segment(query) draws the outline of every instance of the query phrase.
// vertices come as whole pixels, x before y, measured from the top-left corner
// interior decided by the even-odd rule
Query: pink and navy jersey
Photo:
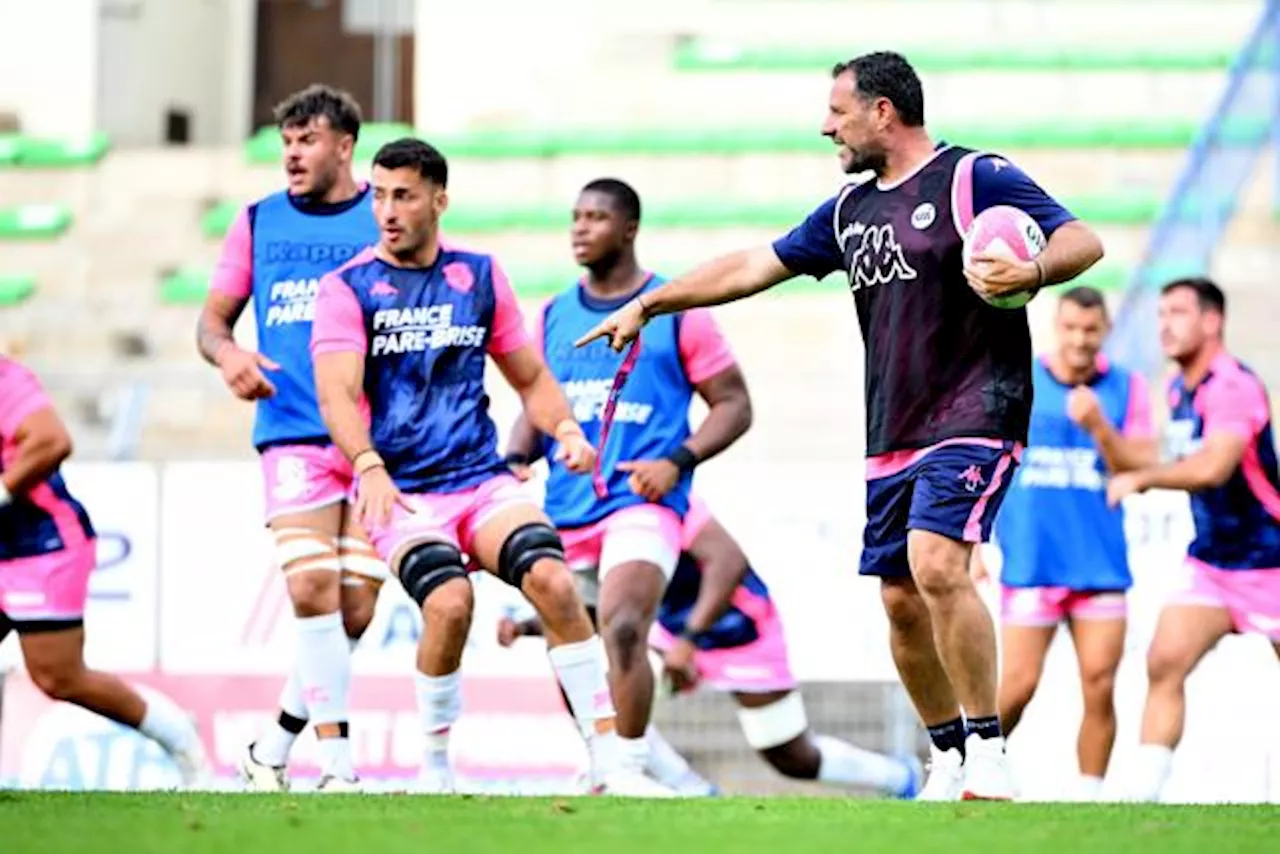
[[[962,273],[962,240],[976,214],[998,204],[1024,209],[1048,236],[1073,217],[1027,176],[1003,158],[943,144],[913,172],[890,185],[872,181],[848,186],[773,245],[778,258],[789,271],[821,278],[837,270],[846,270],[865,342],[866,453],[872,457],[890,452],[926,448],[950,439],[976,437],[1026,443],[1032,397],[1030,334],[1025,309],[1001,310],[986,304],[968,285]]]
[[[356,197],[338,204],[307,203],[283,191],[266,197],[243,210],[228,232],[211,287],[236,299],[253,299],[259,351],[280,365],[280,370],[266,372],[278,393],[257,402],[253,442],[260,451],[274,445],[328,442],[328,434],[318,410],[309,345],[320,277],[345,263],[378,238],[378,230],[372,214],[368,188],[364,186]]]
[[[588,441],[599,450],[609,494],[601,500],[595,493],[591,478],[575,475],[554,459],[553,440],[543,437],[550,469],[544,509],[559,529],[583,528],[621,509],[646,502],[628,487],[629,474],[616,468],[623,461],[665,459],[690,436],[689,409],[695,386],[735,364],[734,357],[710,313],[704,309],[655,317],[643,329],[637,361],[618,401],[606,446],[600,449],[602,413],[624,354],[617,353],[602,339],[579,348],[573,343],[636,294],[605,300],[594,297],[579,283],[551,299],[544,308],[536,332],[548,365],[564,391]],[[660,502],[681,516],[687,511],[692,475],[687,473]],[[655,288],[666,280],[651,274],[639,292]]]
[[[1063,587],[1078,591],[1126,591],[1132,584],[1122,508],[1109,508],[1106,502],[1106,466],[1090,434],[1067,416],[1067,397],[1072,387],[1057,380],[1044,360],[1036,360],[1033,371],[1034,393],[1028,444],[1013,483],[999,511],[994,529],[1003,555],[1002,584],[1012,587]],[[1153,438],[1148,385],[1141,375],[1099,359],[1097,372],[1087,385],[1096,395],[1105,417],[1126,437]]]
[[[733,593],[729,604],[711,627],[697,638],[696,647],[705,650],[736,648],[747,645],[759,639],[761,625],[777,613],[768,588],[749,565],[743,580]],[[702,568],[690,552],[693,542],[711,517],[708,507],[695,496],[691,496],[682,531],[682,553],[658,610],[657,621],[675,637],[682,633],[699,593],[702,579]]]
[[[1188,556],[1221,570],[1280,569],[1280,485],[1267,390],[1262,382],[1250,369],[1223,351],[1214,359],[1206,377],[1195,388],[1188,388],[1180,374],[1171,379],[1168,390],[1171,411],[1167,439],[1175,456],[1192,454],[1207,436],[1217,431],[1235,433],[1247,443],[1239,466],[1223,485],[1190,493],[1190,502],[1196,535],[1188,550]]]
[[[96,536],[84,507],[71,496],[60,474],[55,471],[43,482],[23,494],[15,494],[9,504],[0,508],[0,562],[39,556],[82,545]],[[31,415],[52,406],[37,378],[28,370],[14,361],[0,355],[0,472],[12,464],[18,453],[17,434],[22,423]]]
[[[428,268],[404,268],[382,261],[370,248],[321,281],[312,340],[313,353],[354,352],[364,355],[364,390],[369,410],[372,442],[399,488],[408,493],[446,493],[466,490],[508,470],[497,450],[497,434],[484,384],[486,354],[503,355],[529,344],[518,304],[506,276],[494,257],[441,243],[436,261]]]

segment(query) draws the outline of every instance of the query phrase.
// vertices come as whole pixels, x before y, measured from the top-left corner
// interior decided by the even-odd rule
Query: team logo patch
[[[273,491],[274,497],[279,501],[289,501],[299,499],[306,493],[308,486],[308,474],[305,459],[293,456],[280,457],[276,464],[276,480]]]
[[[452,289],[461,293],[468,293],[474,285],[475,281],[474,275],[469,265],[463,262],[454,262],[444,266],[443,273],[447,285]]]
[[[966,490],[970,492],[975,492],[986,483],[979,468],[976,464],[968,467],[959,475],[959,479],[963,482]]]
[[[914,228],[918,230],[924,230],[934,223],[936,216],[936,208],[932,203],[926,202],[916,207],[911,216],[911,223]]]

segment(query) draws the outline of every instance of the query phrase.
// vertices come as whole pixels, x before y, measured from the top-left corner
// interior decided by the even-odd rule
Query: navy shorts
[[[923,453],[912,453],[905,467],[867,481],[867,516],[860,566],[861,575],[894,578],[909,577],[907,540],[908,530],[924,530],[970,544],[988,540],[994,520],[1011,482],[1017,463],[1017,446],[1009,441],[996,447],[963,443],[945,444]]]

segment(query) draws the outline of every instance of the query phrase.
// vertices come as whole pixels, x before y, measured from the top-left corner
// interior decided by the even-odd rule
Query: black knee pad
[[[524,577],[537,561],[543,558],[555,558],[564,561],[564,551],[562,543],[556,531],[545,523],[536,522],[526,524],[514,530],[501,547],[499,559],[499,578],[519,590]]]
[[[413,547],[401,560],[399,570],[400,581],[409,596],[422,606],[432,591],[446,582],[456,578],[466,578],[462,554],[455,546],[441,542],[430,542]]]

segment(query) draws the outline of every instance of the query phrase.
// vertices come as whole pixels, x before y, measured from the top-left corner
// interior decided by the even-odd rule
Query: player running
[[[1152,488],[1189,491],[1196,536],[1188,548],[1189,584],[1162,609],[1148,654],[1149,689],[1142,722],[1140,751],[1129,796],[1138,800],[1158,801],[1171,769],[1173,754],[1184,731],[1186,679],[1206,654],[1228,633],[1258,633],[1269,639],[1280,657],[1280,483],[1267,390],[1261,380],[1224,348],[1225,296],[1218,286],[1207,278],[1184,278],[1165,285],[1158,308],[1162,349],[1179,366],[1168,387],[1170,409],[1169,440],[1176,461],[1115,476],[1108,485],[1108,499],[1116,506],[1128,495]]]
[[[199,349],[239,399],[257,402],[253,442],[261,457],[265,485],[266,523],[275,537],[276,554],[297,619],[297,660],[282,693],[277,723],[246,749],[239,768],[248,786],[261,791],[288,790],[287,761],[292,744],[310,719],[319,741],[322,791],[347,791],[359,788],[348,742],[350,653],[371,620],[378,593],[387,573],[345,503],[354,476],[349,463],[330,441],[316,403],[309,344],[318,281],[376,239],[378,231],[370,211],[369,191],[352,176],[352,157],[360,127],[360,108],[345,92],[314,85],[287,98],[275,111],[283,142],[287,189],[259,200],[240,213],[228,233],[199,324]],[[255,306],[258,352],[238,347],[231,330],[251,298]]]
[[[843,169],[850,174],[871,171],[876,179],[847,186],[776,243],[723,256],[632,300],[579,341],[609,336],[616,350],[635,338],[644,324],[663,314],[742,299],[800,274],[821,278],[838,269],[847,269],[866,348],[867,516],[860,572],[881,578],[895,664],[933,740],[932,771],[922,799],[1007,799],[1014,793],[997,712],[996,645],[992,620],[967,573],[972,544],[986,540],[1026,437],[1032,393],[1030,338],[1025,309],[997,310],[980,298],[1033,290],[1074,278],[1102,257],[1101,242],[1023,173],[1003,158],[932,141],[924,125],[923,95],[918,75],[901,55],[879,51],[836,66],[823,133],[836,143]],[[976,255],[972,269],[962,268],[962,238],[976,214],[1000,203],[1021,208],[1036,220],[1049,239],[1045,251],[1031,263]]]
[[[588,574],[599,587],[599,627],[608,653],[611,691],[618,713],[618,732],[629,766],[638,773],[646,766],[646,732],[652,707],[654,684],[645,644],[666,584],[675,570],[680,550],[680,534],[695,466],[722,452],[747,431],[751,422],[751,403],[742,373],[710,313],[704,309],[675,314],[648,328],[617,402],[614,422],[605,439],[604,409],[622,360],[605,342],[577,351],[572,342],[613,310],[665,281],[639,266],[634,246],[641,219],[641,202],[633,187],[607,177],[585,185],[574,207],[571,239],[575,260],[588,271],[583,279],[545,304],[536,334],[548,367],[563,388],[590,443],[601,451],[600,480],[579,477],[562,462],[551,460],[544,507],[565,543],[566,559],[578,578]],[[547,442],[521,417],[510,436],[508,461],[546,452],[538,443]],[[695,393],[708,405],[708,413],[696,431],[689,431],[689,408]]]
[[[1021,465],[997,518],[994,535],[1002,554],[1002,670],[1000,682],[1000,713],[1003,732],[1011,733],[1038,686],[1048,650],[1061,622],[1069,627],[1079,663],[1084,711],[1077,742],[1079,777],[1070,796],[1076,800],[1098,800],[1116,734],[1114,687],[1126,631],[1126,591],[1132,586],[1122,510],[1107,507],[1105,493],[1106,475],[1154,464],[1158,454],[1151,424],[1148,386],[1142,375],[1108,363],[1100,353],[1110,325],[1104,299],[1098,291],[1081,285],[1062,293],[1055,317],[1056,349],[1034,363],[1034,392],[1028,445]],[[975,578],[985,577],[980,548],[973,549]]]
[[[559,537],[496,452],[497,436],[484,387],[485,354],[490,355],[519,396],[534,427],[556,438],[556,454],[573,473],[589,473],[596,458],[552,374],[528,339],[510,283],[493,257],[440,243],[437,224],[447,205],[447,162],[439,152],[421,140],[403,139],[384,146],[374,159],[372,184],[380,241],[322,281],[313,334],[317,386],[322,413],[337,446],[351,460],[357,475],[356,511],[378,551],[422,610],[425,625],[417,656],[416,692],[426,744],[420,786],[431,793],[454,790],[448,759],[449,731],[461,713],[460,663],[474,607],[465,561],[491,572],[529,597],[548,626],[551,663],[589,742],[594,783],[604,791],[624,795],[658,794],[661,787],[623,766],[605,671],[605,653],[576,593]]]
[[[50,699],[68,702],[134,729],[159,744],[173,758],[185,787],[198,788],[208,783],[208,766],[203,745],[188,715],[166,700],[146,700],[115,675],[87,668],[83,655],[85,640],[84,616],[90,575],[96,564],[95,532],[86,510],[68,491],[58,469],[72,451],[71,439],[36,377],[16,362],[0,355],[0,641],[16,630],[28,676]]]
[[[743,550],[700,499],[693,496],[681,530],[681,554],[649,637],[650,647],[663,656],[665,676],[679,692],[691,690],[704,681],[714,690],[732,693],[740,706],[739,719],[747,743],[783,776],[837,785],[867,787],[893,797],[908,798],[915,796],[922,775],[915,759],[902,761],[860,748],[832,736],[812,734],[796,680],[790,670],[783,626],[765,583],[752,569]],[[715,792],[651,726],[648,734],[652,742],[647,772],[682,795],[706,795]],[[499,626],[499,642],[507,646],[518,636],[542,634],[537,618],[518,622],[507,619]],[[594,605],[589,586],[583,595],[589,609]]]

